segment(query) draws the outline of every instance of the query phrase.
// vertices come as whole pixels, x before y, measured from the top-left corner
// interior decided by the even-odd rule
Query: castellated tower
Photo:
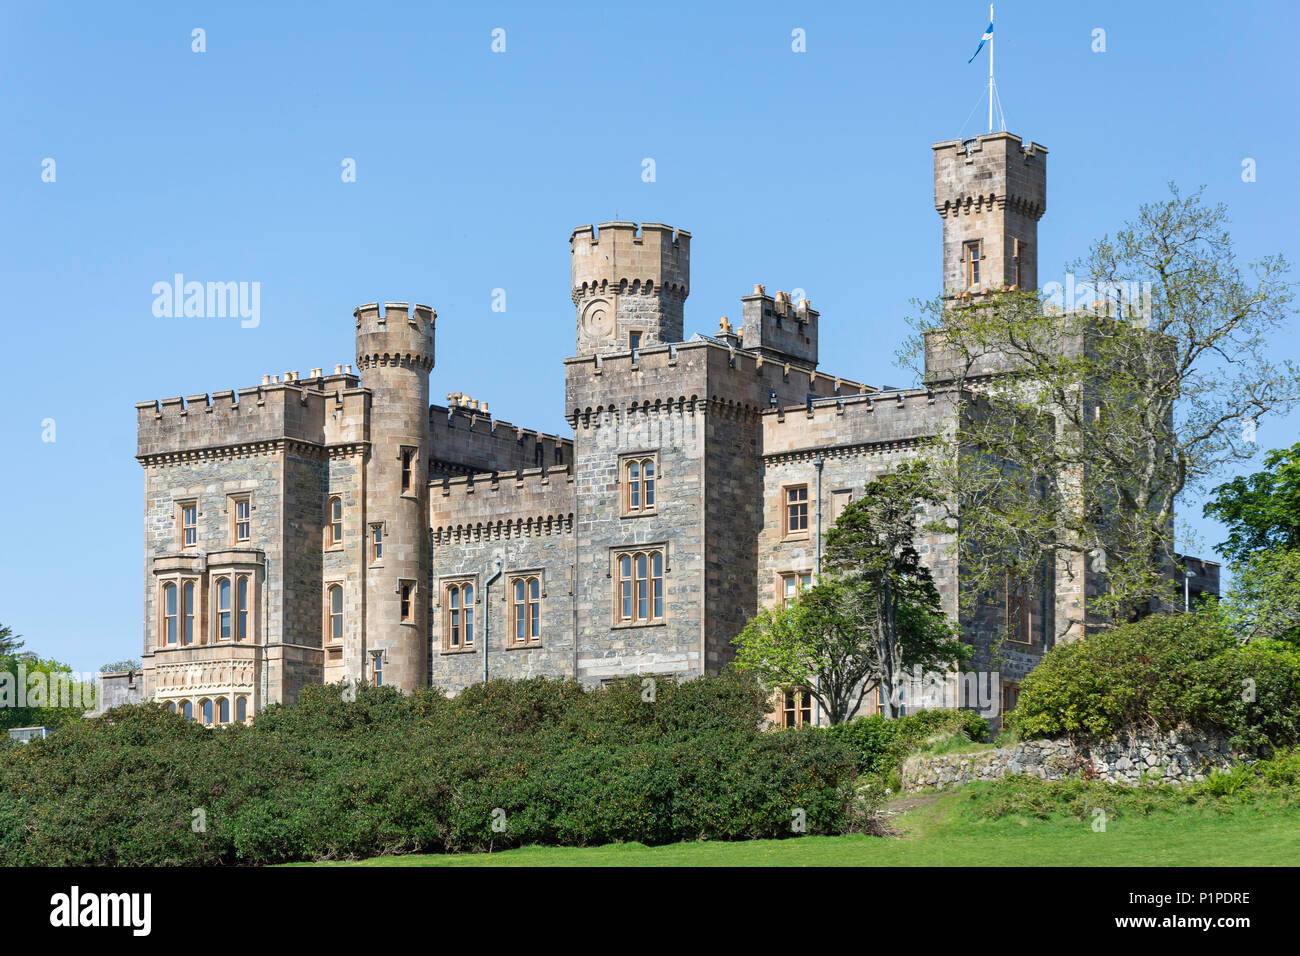
[[[577,310],[577,356],[628,351],[637,347],[682,342],[684,301],[689,293],[690,233],[657,223],[645,223],[639,228],[631,222],[610,222],[576,228],[571,237],[571,295]]]
[[[1037,224],[1046,209],[1046,148],[1032,142],[1026,145],[1014,134],[1000,132],[934,144],[934,206],[943,220],[942,270],[944,298],[980,294],[1000,288],[1037,289]]]
[[[426,685],[430,558],[428,534],[428,481],[425,449],[429,448],[429,377],[435,361],[434,340],[435,313],[429,306],[388,302],[382,314],[376,302],[356,308],[356,355],[364,386],[371,391],[370,445],[365,465],[365,512],[366,556],[363,673],[354,676],[409,691]],[[380,541],[380,556],[375,556],[375,540]]]

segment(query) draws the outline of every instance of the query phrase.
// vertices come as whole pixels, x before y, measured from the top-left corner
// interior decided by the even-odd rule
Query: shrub
[[[1300,742],[1300,648],[1274,640],[1238,645],[1217,606],[1191,614],[1161,614],[1051,649],[1023,683],[1017,707],[1008,716],[1009,727],[1024,738],[1088,735],[1107,738],[1123,731],[1165,731],[1183,727],[1227,733],[1237,745],[1251,747],[1282,746]]]
[[[825,734],[761,732],[766,696],[753,680],[732,673],[680,683],[659,677],[653,704],[643,700],[640,677],[589,693],[575,682],[554,680],[494,681],[449,699],[432,690],[403,695],[390,688],[359,687],[354,702],[343,701],[339,685],[307,688],[295,706],[272,706],[252,725],[210,731],[152,704],[125,708],[0,755],[0,864],[149,865],[260,863],[412,852],[479,850],[534,844],[574,845],[791,836],[794,809],[803,809],[809,833],[840,833],[854,826],[855,755],[847,744]],[[202,810],[206,827],[194,833],[195,810]]]
[[[898,771],[903,761],[933,735],[944,733],[963,733],[972,740],[981,741],[988,735],[988,725],[985,719],[973,711],[932,709],[919,711],[900,718],[887,719],[880,715],[871,715],[822,729],[818,732],[850,745],[856,757],[858,772],[870,775],[889,775]]]

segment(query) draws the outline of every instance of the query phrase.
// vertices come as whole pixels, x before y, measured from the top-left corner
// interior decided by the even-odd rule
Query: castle
[[[568,437],[547,435],[494,419],[485,405],[453,392],[445,405],[430,404],[436,314],[428,305],[368,304],[355,309],[355,366],[265,377],[258,386],[138,404],[138,458],[145,471],[144,694],[209,725],[248,720],[270,702],[292,702],[305,685],[352,680],[412,689],[432,684],[451,693],[484,679],[549,675],[593,683],[626,674],[689,676],[715,672],[733,657],[732,641],[759,607],[790,600],[816,577],[826,529],[870,480],[911,456],[958,411],[954,391],[935,373],[919,388],[881,389],[821,371],[818,362],[819,313],[808,302],[758,286],[743,298],[738,327],[724,319],[717,334],[684,337],[684,307],[690,288],[691,234],[657,223],[610,222],[575,229],[570,240],[577,351],[565,361]],[[1037,285],[1037,224],[1046,207],[1046,149],[1004,132],[933,145],[935,207],[942,220],[942,281],[946,296]],[[1024,581],[961,623],[978,667],[999,670],[1005,704],[1057,636],[1081,633],[1088,570]],[[949,612],[957,617],[959,580],[952,537],[932,534],[919,543]],[[786,724],[820,720],[808,699],[791,691],[778,708]]]

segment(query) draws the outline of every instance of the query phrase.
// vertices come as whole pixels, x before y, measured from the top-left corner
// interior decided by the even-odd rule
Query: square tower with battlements
[[[961,140],[954,140],[933,144],[934,204],[943,221],[942,264],[942,292],[946,298],[975,296],[999,289],[1037,289],[1037,223],[1046,210],[1046,148],[1004,131]]]

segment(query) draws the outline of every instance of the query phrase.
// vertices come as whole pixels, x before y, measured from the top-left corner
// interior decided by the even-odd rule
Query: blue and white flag
[[[977,49],[968,62],[968,64],[972,62],[982,49],[986,42],[993,38],[993,23],[992,19],[982,37]]]

